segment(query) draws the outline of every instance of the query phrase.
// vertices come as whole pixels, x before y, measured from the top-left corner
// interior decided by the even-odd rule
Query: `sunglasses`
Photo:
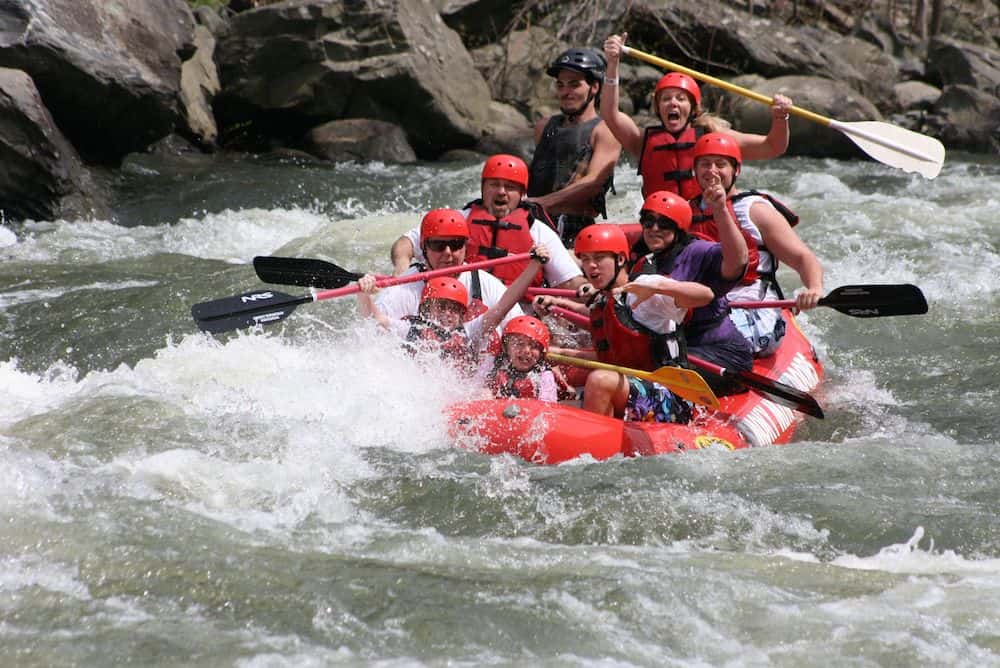
[[[667,218],[653,215],[642,215],[638,221],[643,229],[652,229],[654,226],[664,231],[672,231],[676,232],[679,229],[675,222]]]
[[[443,252],[446,247],[455,253],[466,246],[467,240],[464,238],[454,238],[452,239],[439,239],[427,240],[424,242],[427,249],[434,252]]]

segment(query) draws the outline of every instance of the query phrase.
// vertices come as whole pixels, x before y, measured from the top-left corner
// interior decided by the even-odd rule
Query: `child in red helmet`
[[[371,295],[377,291],[375,275],[367,274],[358,281],[361,292],[356,296],[362,315],[375,318],[380,325],[399,334],[415,353],[433,348],[439,350],[443,357],[456,361],[468,369],[476,361],[483,339],[488,337],[521,298],[541,266],[548,260],[548,249],[542,245],[532,249],[532,258],[520,275],[510,285],[496,304],[480,315],[467,321],[465,319],[469,303],[468,291],[460,281],[450,276],[432,278],[426,282],[421,297],[418,313],[397,320],[390,318],[376,307]]]
[[[486,384],[496,397],[533,398],[550,402],[558,401],[561,394],[569,391],[568,385],[563,377],[547,363],[545,356],[550,344],[550,334],[546,325],[536,318],[529,316],[520,316],[509,321],[504,329],[501,341],[502,351],[496,357],[487,374]]]

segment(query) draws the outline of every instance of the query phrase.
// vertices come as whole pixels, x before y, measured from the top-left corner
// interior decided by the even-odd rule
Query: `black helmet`
[[[558,77],[559,70],[566,69],[573,70],[583,73],[589,81],[600,80],[603,76],[606,69],[606,61],[604,55],[595,49],[581,48],[571,48],[560,54],[546,70],[547,76]]]

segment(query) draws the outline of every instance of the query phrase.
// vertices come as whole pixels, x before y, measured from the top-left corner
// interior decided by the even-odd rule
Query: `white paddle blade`
[[[867,154],[879,162],[910,172],[917,172],[929,179],[935,178],[941,170],[945,155],[945,147],[936,139],[892,124],[875,121],[845,122],[831,120],[829,126],[844,133]]]

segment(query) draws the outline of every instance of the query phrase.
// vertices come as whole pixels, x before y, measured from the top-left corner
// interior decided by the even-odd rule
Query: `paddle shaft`
[[[818,305],[832,308],[850,316],[864,318],[905,315],[917,315],[926,313],[928,309],[925,297],[918,287],[910,284],[874,284],[872,285],[852,285],[838,287],[818,301]],[[756,301],[734,302],[730,304],[732,308],[755,309],[760,308],[792,308],[797,303],[793,300],[772,300],[768,301]]]
[[[377,278],[375,285],[379,288],[384,288],[413,282],[424,281],[441,276],[448,276],[515,262],[530,260],[532,255],[526,252],[505,257],[421,272],[415,274],[392,277]],[[360,292],[360,288],[356,283],[342,288],[315,292],[313,299],[317,301]]]
[[[929,162],[935,162],[937,158],[925,154],[905,145],[887,138],[793,105],[789,109],[790,113],[805,119],[851,135],[855,135],[869,141],[917,159]],[[631,47],[623,46],[622,52],[665,69],[674,70],[728,91],[771,106],[774,98],[697,71]]]
[[[567,289],[540,287],[533,287],[527,289],[526,294],[531,297],[538,296],[556,296],[570,298],[576,298],[577,294],[575,290]]]
[[[530,253],[521,253],[500,258],[421,272],[414,274],[392,277],[377,278],[375,285],[379,288],[385,288],[408,283],[423,281],[442,276],[447,276],[509,263],[532,259]],[[312,301],[320,301],[357,293],[362,290],[357,283],[339,288],[312,292]]]

